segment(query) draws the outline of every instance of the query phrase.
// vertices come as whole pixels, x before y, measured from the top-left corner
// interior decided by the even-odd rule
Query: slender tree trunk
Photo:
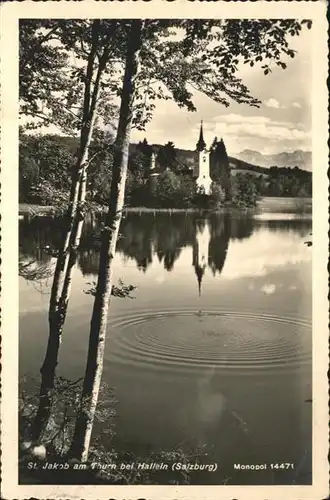
[[[62,246],[60,249],[56,265],[52,287],[50,300],[49,315],[49,324],[52,320],[52,317],[54,313],[61,294],[67,265],[69,256],[70,242],[75,224],[75,220],[78,213],[78,207],[81,177],[88,161],[88,152],[90,144],[95,116],[91,107],[92,79],[93,78],[94,66],[97,54],[97,42],[99,26],[99,20],[94,20],[92,27],[92,45],[87,64],[83,108],[83,117],[80,138],[80,146],[78,158],[72,174],[72,181],[70,193],[70,203],[65,217],[66,229],[63,238]]]
[[[63,285],[62,293],[58,301],[50,326],[47,349],[45,359],[41,371],[42,376],[39,394],[39,404],[32,431],[32,437],[36,440],[42,438],[48,424],[51,413],[53,396],[52,392],[54,388],[55,377],[58,360],[58,356],[70,295],[73,272],[76,262],[78,249],[80,242],[84,220],[82,215],[77,221],[72,233],[75,239],[70,248],[68,265]],[[86,184],[87,172],[83,173],[82,185]],[[85,188],[83,186],[80,200],[83,201],[85,196],[84,192]]]
[[[63,237],[63,241],[57,261],[53,279],[49,309],[49,335],[45,358],[40,371],[42,376],[39,397],[39,405],[32,429],[32,438],[37,441],[43,438],[51,413],[55,375],[61,338],[69,301],[73,270],[76,262],[77,252],[79,246],[84,219],[84,211],[83,206],[85,201],[89,150],[96,116],[101,77],[107,61],[108,54],[106,49],[99,64],[94,85],[92,91],[92,81],[96,56],[99,21],[95,20],[92,27],[92,46],[87,64],[83,111],[83,120],[80,139],[80,151],[73,175],[70,196],[70,204],[66,216],[67,227]]]
[[[79,411],[76,422],[71,448],[70,455],[82,461],[86,461],[88,457],[91,436],[102,374],[108,309],[112,286],[112,263],[115,252],[124,201],[125,186],[126,180],[131,126],[132,120],[136,78],[138,73],[139,57],[142,40],[142,20],[132,20],[129,32],[119,120],[115,146],[115,151],[113,163],[113,175],[110,194],[109,207],[102,236],[99,271],[90,329],[88,356]]]
[[[61,293],[57,300],[49,317],[49,332],[47,348],[45,358],[41,370],[41,384],[39,394],[39,404],[32,431],[32,435],[33,439],[37,440],[41,439],[45,431],[50,417],[53,397],[52,393],[54,386],[58,356],[70,295],[72,278],[77,256],[84,221],[83,212],[77,214],[71,232],[70,246],[67,255],[66,272],[62,279],[61,288]],[[84,169],[80,183],[85,184],[87,173]],[[78,198],[79,203],[83,203],[85,199],[84,190]]]

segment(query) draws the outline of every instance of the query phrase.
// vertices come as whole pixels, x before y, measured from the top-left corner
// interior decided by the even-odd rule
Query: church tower
[[[203,135],[203,120],[201,123],[199,140],[196,145],[197,155],[198,155],[197,162],[197,176],[196,183],[199,188],[202,188],[207,195],[210,194],[212,180],[210,176],[210,154],[206,147]]]
[[[159,172],[156,166],[156,154],[154,150],[152,148],[151,153],[149,169],[149,177],[148,181],[149,189],[149,194],[153,195],[155,188],[157,184],[157,178],[159,174]]]

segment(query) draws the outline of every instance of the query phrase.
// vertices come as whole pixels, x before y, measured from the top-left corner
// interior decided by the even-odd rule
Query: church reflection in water
[[[231,240],[241,240],[250,237],[254,231],[266,226],[270,230],[283,230],[306,233],[308,221],[290,221],[290,225],[285,221],[257,221],[247,216],[234,217],[228,214],[213,214],[201,215],[193,213],[179,213],[175,214],[161,213],[128,213],[122,220],[120,235],[117,245],[117,254],[121,257],[123,262],[134,261],[140,271],[146,273],[152,264],[158,261],[169,273],[173,270],[184,249],[191,249],[192,270],[196,275],[199,293],[201,293],[203,277],[207,271],[214,275],[222,273]],[[19,230],[20,244],[20,261],[33,260],[44,265],[51,262],[61,240],[62,224],[60,219],[40,218],[20,220]],[[78,258],[78,265],[83,275],[95,275],[98,271],[99,261],[100,239],[102,220],[100,216],[90,215],[85,222]],[[185,251],[184,258],[190,253]]]
[[[207,268],[211,270],[213,275],[221,273],[225,262],[230,238],[230,222],[228,216],[210,218],[196,221],[196,227],[195,240],[192,247],[192,262],[195,272],[197,278],[199,295],[201,295],[202,287],[202,281]]]
[[[163,265],[164,269],[171,273],[184,248],[191,249],[192,265],[197,278],[199,292],[201,289],[203,277],[207,269],[214,274],[221,272],[225,262],[230,239],[247,238],[253,233],[253,221],[248,218],[234,219],[225,214],[210,214],[206,216],[195,214],[169,214],[165,213],[147,214],[128,213],[122,220],[120,235],[117,245],[117,252],[121,257],[124,263],[133,260],[141,272],[146,272],[155,261]],[[60,219],[40,218],[36,218],[29,220],[25,219],[20,222],[20,260],[33,259],[37,262],[45,264],[50,261],[56,253],[61,237],[62,225]],[[99,259],[100,239],[102,220],[100,216],[89,216],[84,225],[80,249],[78,255],[78,265],[83,275],[94,275],[98,273]]]

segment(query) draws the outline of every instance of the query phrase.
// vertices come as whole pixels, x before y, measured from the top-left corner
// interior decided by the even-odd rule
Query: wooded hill
[[[231,168],[232,174],[239,173],[257,175],[269,176],[270,173],[269,168],[277,165],[269,165],[269,167],[260,166],[252,164],[229,155],[229,163]],[[175,148],[178,163],[191,167],[195,160],[195,151],[177,148]],[[61,139],[66,147],[73,153],[77,150],[79,142],[77,138],[61,136]],[[137,149],[137,143],[130,143],[130,154],[136,153]],[[157,154],[160,149],[163,145],[157,144],[152,145],[153,149]],[[311,173],[299,168],[294,168],[295,171],[299,171],[303,174],[308,173],[311,177]],[[278,168],[285,168],[285,165],[278,165]],[[293,170],[291,166],[287,169]]]
[[[243,160],[241,160],[232,156],[228,156],[231,173],[234,175],[238,173],[255,175],[270,176],[270,167],[278,167],[283,173],[286,169],[288,172],[293,171],[304,176],[311,177],[312,173],[297,167],[286,167],[286,165],[269,165],[269,167],[263,167],[249,163]],[[195,151],[185,149],[175,148],[176,155],[176,159],[179,165],[191,168],[195,161]],[[68,149],[71,153],[75,153],[79,145],[79,139],[74,137],[61,136],[57,136],[57,139],[62,142],[64,147]],[[132,143],[130,146],[130,155],[136,154],[138,144]],[[157,154],[164,145],[158,144],[152,144],[153,151]]]
[[[195,206],[196,188],[193,172],[197,161],[196,151],[175,148],[174,144],[170,142],[165,145],[151,145],[145,140],[137,144],[131,143],[129,150],[128,175],[126,189],[126,202],[133,206],[149,206],[161,208],[183,208]],[[64,205],[66,201],[78,145],[78,138],[53,135],[28,135],[20,134],[19,161],[20,168],[19,177],[20,202],[47,205]],[[312,173],[297,167],[292,168],[272,166],[268,168],[254,165],[239,159],[227,156],[224,144],[218,143],[221,147],[218,152],[220,163],[211,164],[211,176],[218,189],[217,199],[222,204],[226,199],[245,204],[255,202],[257,196],[277,196],[308,197],[312,195]],[[90,152],[91,158],[87,184],[88,198],[99,203],[105,203],[109,196],[112,176],[112,137],[97,137],[91,145]],[[148,182],[151,151],[156,155],[157,186],[153,184],[154,194],[151,198]],[[162,200],[166,191],[166,200]],[[230,188],[228,183],[231,176]]]

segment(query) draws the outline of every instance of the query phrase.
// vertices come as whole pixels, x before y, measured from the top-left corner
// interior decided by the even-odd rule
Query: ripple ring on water
[[[299,366],[309,364],[311,360],[311,322],[303,318],[281,317],[263,313],[212,310],[200,312],[180,309],[154,312],[148,310],[128,313],[110,319],[109,346],[111,360],[120,364],[141,365],[157,368],[173,368],[182,369],[186,368],[213,367],[235,370],[249,370]]]

